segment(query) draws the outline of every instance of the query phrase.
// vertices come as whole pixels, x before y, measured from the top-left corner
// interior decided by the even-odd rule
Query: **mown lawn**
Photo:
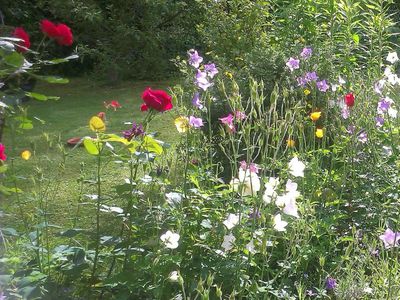
[[[28,117],[34,121],[34,128],[17,134],[6,131],[3,143],[7,146],[8,161],[13,163],[17,179],[17,186],[23,190],[41,195],[44,201],[50,201],[53,209],[53,214],[58,216],[58,220],[52,220],[59,224],[68,223],[68,215],[73,213],[76,201],[80,201],[81,194],[88,194],[92,193],[90,185],[85,185],[84,190],[80,191],[79,179],[81,175],[86,179],[94,178],[95,168],[95,157],[88,154],[83,147],[70,147],[65,143],[69,138],[93,135],[88,126],[89,119],[101,111],[106,112],[107,133],[114,133],[118,134],[131,127],[123,122],[141,122],[145,115],[140,110],[142,90],[149,86],[155,89],[169,89],[169,82],[126,82],[113,86],[103,86],[89,79],[73,79],[67,85],[39,84],[34,91],[50,96],[60,96],[59,101],[48,101],[44,102],[33,100],[28,101],[23,106],[28,109]],[[165,113],[157,116],[151,125],[150,131],[159,133],[157,138],[168,143],[175,143],[178,137],[173,121],[174,115],[170,113]],[[129,171],[111,159],[103,169],[103,180],[110,186],[117,181],[121,181]],[[4,197],[0,204],[0,211],[17,211],[19,205],[14,197]],[[27,220],[33,219],[34,205],[23,193],[19,200],[24,208]],[[116,111],[104,108],[104,101],[117,100],[123,106]],[[20,158],[20,152],[28,148],[33,154],[31,160],[25,161]],[[8,224],[21,221],[6,219]],[[8,186],[14,186],[11,181]]]

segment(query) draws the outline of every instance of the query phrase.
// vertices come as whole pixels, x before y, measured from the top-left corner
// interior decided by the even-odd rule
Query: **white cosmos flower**
[[[175,192],[171,192],[166,194],[165,193],[166,200],[168,204],[172,206],[178,204],[182,201],[182,194]]]
[[[399,60],[398,56],[396,52],[392,52],[388,53],[386,60],[392,64],[393,64]]]
[[[274,217],[273,221],[274,225],[274,229],[281,232],[286,230],[285,226],[286,227],[288,223],[286,221],[282,221],[281,216],[282,215],[278,214]]]
[[[305,164],[298,159],[298,157],[293,157],[289,163],[289,173],[296,177],[304,177],[304,174]]]
[[[160,238],[163,243],[164,243],[165,247],[172,249],[176,249],[179,245],[178,240],[179,242],[180,237],[179,234],[171,232],[169,229],[167,232],[162,235],[161,236]]]
[[[239,216],[238,216],[235,214],[229,214],[228,217],[223,223],[227,228],[229,230],[231,229],[239,223]]]
[[[230,235],[225,235],[224,238],[223,242],[221,246],[223,249],[224,247],[225,252],[231,250],[233,247],[233,243],[234,243],[236,239],[232,233],[228,234]]]

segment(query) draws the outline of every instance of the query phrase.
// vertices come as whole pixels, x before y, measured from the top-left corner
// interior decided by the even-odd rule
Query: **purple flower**
[[[257,208],[255,211],[253,209],[249,214],[249,218],[252,219],[259,219],[261,216],[261,214]]]
[[[295,80],[297,80],[298,86],[305,87],[308,81],[304,78],[303,77],[299,77]]]
[[[200,98],[200,94],[197,92],[196,92],[193,97],[192,102],[193,106],[197,107],[199,109],[203,109],[204,106],[203,105],[201,102]]]
[[[197,70],[195,83],[196,83],[198,87],[199,87],[205,91],[211,86],[212,86],[212,83],[208,81],[207,77],[207,73],[199,70]]]
[[[326,92],[329,88],[329,85],[328,85],[326,80],[321,80],[323,81],[317,81],[316,83],[318,90],[322,92]]]
[[[359,142],[363,143],[363,144],[367,142],[368,141],[367,132],[364,130],[362,130],[358,135],[357,137]]]
[[[307,72],[305,75],[305,78],[307,82],[313,81],[317,81],[318,79],[318,77],[315,71],[311,72]]]
[[[188,63],[197,69],[200,65],[200,64],[203,60],[204,59],[200,56],[199,55],[197,51],[193,49],[192,49],[188,51],[189,59],[188,58]]]
[[[354,134],[356,127],[353,125],[349,125],[347,128],[347,133],[352,134]]]
[[[307,47],[303,48],[303,49],[300,55],[303,59],[307,59],[311,57],[312,53],[312,48],[308,47]]]
[[[337,283],[335,279],[331,277],[327,277],[325,284],[326,290],[332,290],[336,288],[337,287]]]
[[[384,123],[384,118],[381,116],[378,116],[375,118],[376,124],[377,127],[382,127]]]
[[[204,65],[205,70],[209,77],[212,78],[218,73],[218,71],[214,63],[210,63],[212,64],[208,64]]]
[[[295,69],[299,69],[299,66],[300,60],[290,57],[291,58],[287,61],[286,65],[290,70],[291,72],[295,70]]]
[[[383,235],[380,235],[379,238],[384,242],[385,248],[389,248],[399,246],[398,243],[398,242],[400,239],[400,232],[393,232],[391,229],[387,228]]]
[[[191,127],[198,128],[202,127],[204,124],[203,125],[203,120],[201,118],[197,118],[193,116],[190,116],[189,119],[189,124]]]
[[[374,84],[374,91],[378,94],[382,95],[382,89],[384,88],[386,81],[383,79],[380,80]]]
[[[0,300],[6,300],[6,297],[3,292],[0,292]]]
[[[132,126],[132,128],[128,130],[126,130],[122,132],[125,139],[129,140],[128,141],[132,140],[132,138],[136,137],[143,136],[145,133],[141,124],[140,125],[135,123],[133,123]]]
[[[378,103],[377,109],[378,113],[382,113],[387,112],[391,105],[393,101],[393,100],[387,97],[383,98],[382,97]]]
[[[344,119],[348,119],[350,115],[350,111],[347,106],[343,106],[342,111],[341,109],[342,118]]]

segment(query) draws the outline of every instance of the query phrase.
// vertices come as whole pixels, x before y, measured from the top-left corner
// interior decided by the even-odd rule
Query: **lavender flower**
[[[378,101],[377,111],[378,113],[382,113],[387,112],[391,105],[393,101],[393,100],[388,97],[384,97],[386,98],[381,98],[379,102]]]
[[[367,134],[365,130],[363,130],[358,134],[358,138],[357,136],[359,142],[363,143],[363,144],[367,142],[368,140]]]
[[[318,79],[318,77],[315,71],[311,72],[307,72],[305,75],[305,79],[307,80],[307,82],[313,81],[317,81]]]
[[[305,87],[308,81],[304,78],[303,77],[299,77],[295,80],[297,80],[298,86]]]
[[[387,228],[383,235],[380,235],[379,238],[384,242],[385,248],[390,248],[394,246],[395,247],[399,246],[400,234],[400,232],[393,232],[391,229]]]
[[[374,91],[378,94],[382,95],[382,89],[384,88],[386,81],[385,79],[382,79],[380,80],[374,84]]]
[[[207,75],[207,73],[199,70],[197,70],[195,84],[196,82],[197,86],[205,91],[211,86],[214,85],[208,80]]]
[[[300,55],[303,59],[307,59],[311,57],[313,50],[312,52],[312,48],[308,47],[307,47],[303,48],[303,49]]]
[[[356,127],[353,125],[349,125],[347,128],[347,133],[352,135],[353,134],[354,134]]]
[[[328,85],[326,80],[321,80],[323,81],[317,81],[316,83],[318,90],[322,92],[326,92],[329,88],[329,85]]]
[[[348,119],[350,115],[350,111],[347,106],[343,106],[341,112],[343,120],[344,119]]]
[[[295,69],[299,69],[300,65],[299,67],[300,60],[290,57],[286,64],[287,67],[289,68],[291,72],[295,70]]]
[[[132,125],[132,128],[128,130],[126,130],[122,132],[125,139],[129,140],[128,141],[132,140],[132,138],[142,136],[145,134],[143,127],[141,124],[136,124],[135,121]]]
[[[325,284],[326,290],[332,290],[336,288],[337,287],[337,283],[335,279],[331,277],[327,277]]]
[[[253,209],[249,214],[249,218],[252,219],[259,219],[261,216],[261,214],[257,208],[255,211]]]
[[[197,107],[199,109],[203,109],[204,106],[203,105],[201,102],[200,98],[200,94],[197,92],[196,92],[193,97],[192,102],[193,106]]]
[[[217,74],[218,74],[218,71],[214,63],[210,63],[212,64],[208,64],[204,65],[205,70],[209,77],[212,78]]]
[[[203,120],[201,118],[197,118],[193,116],[190,116],[189,119],[189,124],[191,127],[198,128],[202,127],[204,124],[203,125]]]
[[[200,64],[203,60],[203,58],[199,55],[197,51],[193,49],[192,49],[188,51],[189,59],[188,58],[188,63],[197,69],[198,67],[199,69]]]
[[[376,123],[376,127],[382,127],[384,123],[384,118],[381,116],[377,116],[375,119]]]

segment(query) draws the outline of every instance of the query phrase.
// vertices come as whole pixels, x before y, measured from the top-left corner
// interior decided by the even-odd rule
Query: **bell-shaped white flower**
[[[396,52],[392,52],[388,53],[386,60],[392,64],[393,64],[399,60],[398,56]]]
[[[254,195],[259,191],[261,187],[261,183],[259,178],[257,174],[255,172],[251,172],[248,168],[246,171],[239,169],[239,171],[238,178],[234,178],[231,182],[230,184],[232,185],[234,191],[240,192],[242,196],[250,196]]]
[[[231,229],[239,223],[239,216],[238,216],[235,214],[229,214],[228,217],[223,223],[227,228],[229,230]]]
[[[230,235],[225,235],[224,238],[223,242],[221,246],[223,249],[224,247],[225,252],[231,250],[233,247],[233,243],[234,243],[236,239],[232,233],[228,234]]]
[[[267,204],[271,203],[277,197],[276,188],[278,187],[279,183],[279,178],[271,177],[270,177],[268,182],[265,185],[265,189],[263,197],[263,201]]]
[[[273,218],[274,229],[281,232],[286,231],[286,229],[285,227],[289,224],[285,221],[282,221],[281,216],[282,215],[278,214]]]
[[[289,173],[296,177],[304,177],[304,174],[305,164],[298,159],[298,157],[293,157],[289,163]]]

